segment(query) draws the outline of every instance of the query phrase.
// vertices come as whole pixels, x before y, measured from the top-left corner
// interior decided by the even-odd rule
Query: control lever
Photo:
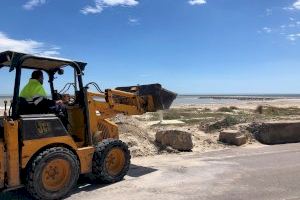
[[[5,100],[4,103],[5,108],[4,113],[4,117],[7,118],[7,100]]]

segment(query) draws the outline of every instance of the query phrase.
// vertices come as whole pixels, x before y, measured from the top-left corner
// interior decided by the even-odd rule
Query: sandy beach
[[[229,107],[231,106],[235,106],[242,109],[254,109],[258,106],[260,105],[265,106],[270,106],[286,108],[289,107],[300,107],[300,99],[277,99],[275,100],[267,100],[261,101],[249,100],[234,102],[223,103],[205,104],[178,104],[172,105],[172,108],[209,108],[215,110],[221,107],[225,106]]]
[[[175,104],[168,110],[163,111],[161,117],[159,112],[153,113],[147,113],[141,116],[127,116],[119,115],[113,119],[118,124],[120,133],[120,139],[126,142],[129,146],[133,157],[148,156],[173,153],[180,153],[170,147],[164,147],[156,143],[155,138],[156,132],[163,130],[180,130],[188,132],[192,134],[194,147],[193,152],[203,152],[236,147],[218,142],[220,131],[226,129],[233,129],[240,130],[248,136],[248,141],[244,148],[258,147],[263,145],[257,142],[248,131],[247,128],[251,123],[269,121],[300,120],[300,99],[276,99],[278,100],[256,101],[249,101],[251,100],[230,103],[212,104]],[[228,124],[218,125],[221,122],[229,119]],[[257,107],[262,107],[262,113],[258,113]],[[0,115],[3,115],[3,110],[0,110]],[[163,121],[161,118],[163,115]]]
[[[256,101],[242,101],[238,103],[206,104],[185,104],[172,106],[171,109],[163,111],[163,122],[159,113],[147,113],[141,116],[126,117],[122,116],[118,116],[115,120],[119,125],[120,135],[121,139],[127,142],[129,145],[133,156],[145,156],[170,153],[175,153],[179,152],[168,147],[163,148],[155,143],[155,133],[162,130],[180,130],[192,133],[194,147],[193,152],[204,152],[229,148],[236,148],[218,141],[220,131],[226,129],[235,129],[240,131],[247,135],[248,141],[246,145],[243,145],[243,148],[254,148],[264,146],[256,141],[252,135],[247,129],[252,123],[259,123],[267,121],[271,121],[300,120],[300,99],[276,99],[278,100]],[[219,127],[219,123],[227,120],[228,122]],[[258,108],[262,108],[260,113]]]

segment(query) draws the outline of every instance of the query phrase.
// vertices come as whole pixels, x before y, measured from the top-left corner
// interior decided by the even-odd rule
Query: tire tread
[[[91,175],[93,180],[102,181],[100,182],[109,183],[113,183],[122,180],[127,173],[129,169],[130,165],[130,161],[131,157],[130,152],[127,145],[123,142],[120,140],[110,139],[106,139],[99,143],[95,146],[96,148],[93,158],[92,169],[92,173]],[[106,156],[109,151],[109,150],[114,147],[118,147],[120,148],[124,151],[125,155],[125,165],[121,173],[114,177],[109,175],[104,169],[105,156]]]
[[[26,176],[26,188],[30,195],[36,199],[45,199],[45,197],[40,196],[36,191],[35,186],[34,175],[35,171],[36,172],[38,166],[42,161],[43,163],[43,158],[44,158],[49,155],[54,153],[65,154],[69,155],[75,162],[78,167],[78,169],[76,173],[75,172],[75,177],[76,181],[74,181],[74,185],[71,186],[72,189],[77,182],[80,173],[79,168],[80,165],[78,160],[76,156],[72,151],[66,148],[62,147],[53,147],[48,149],[47,149],[38,154],[31,164],[32,165],[29,165]],[[51,199],[51,197],[47,198],[50,199]]]

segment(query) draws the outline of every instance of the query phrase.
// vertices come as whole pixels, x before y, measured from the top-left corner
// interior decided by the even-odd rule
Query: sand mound
[[[155,137],[156,129],[151,129],[148,124],[144,121],[140,121],[134,117],[128,116],[118,115],[114,120],[115,123],[118,124],[120,136],[120,139],[128,144],[130,150],[133,157],[142,156],[148,156],[160,154],[171,153],[177,153],[180,152],[170,147],[163,146],[155,141]]]
[[[218,142],[218,133],[212,133],[208,134],[200,130],[199,130],[198,126],[183,125],[179,126],[172,123],[168,125],[162,124],[153,125],[151,126],[148,120],[144,120],[145,116],[143,118],[139,117],[118,115],[113,121],[118,124],[120,136],[120,139],[128,144],[129,148],[133,157],[142,156],[148,156],[160,154],[173,153],[179,153],[179,151],[172,149],[174,148],[164,146],[154,141],[156,132],[160,131],[169,130],[176,130],[189,132],[192,134],[192,138],[194,146],[193,151],[203,152],[208,151],[219,149],[223,149],[229,146]]]
[[[120,139],[128,144],[130,150],[133,157],[140,156],[146,156],[153,155],[157,154],[157,148],[154,141],[154,133],[151,133],[143,123],[137,120],[132,117],[129,117],[120,115],[116,117],[115,117],[114,121],[118,124],[120,136]]]

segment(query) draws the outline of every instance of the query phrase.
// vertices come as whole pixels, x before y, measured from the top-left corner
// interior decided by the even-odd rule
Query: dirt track
[[[192,153],[177,155],[165,155],[148,158],[133,159],[133,165],[129,174],[124,181],[87,192],[84,188],[78,193],[73,194],[69,199],[93,200],[104,199],[118,200],[122,199],[139,200],[143,199],[148,200],[200,199],[218,200],[251,199],[270,199],[274,200],[279,199],[300,199],[300,187],[298,183],[300,178],[300,144],[290,144],[288,145],[266,146],[251,148],[237,148],[200,154],[198,153]]]
[[[85,180],[81,180],[78,186],[67,199],[70,200],[99,200],[103,199],[118,200],[139,200],[143,199],[148,200],[152,200],[203,199],[213,200],[258,199],[264,200],[295,199],[300,199],[300,188],[299,184],[300,174],[300,144],[287,144],[287,145],[243,147],[204,153],[187,153],[176,155],[163,155],[145,158],[133,158],[132,165],[130,170],[124,181],[109,185],[94,185]],[[21,190],[0,196],[1,200],[11,199],[26,200],[30,199],[23,190]]]

